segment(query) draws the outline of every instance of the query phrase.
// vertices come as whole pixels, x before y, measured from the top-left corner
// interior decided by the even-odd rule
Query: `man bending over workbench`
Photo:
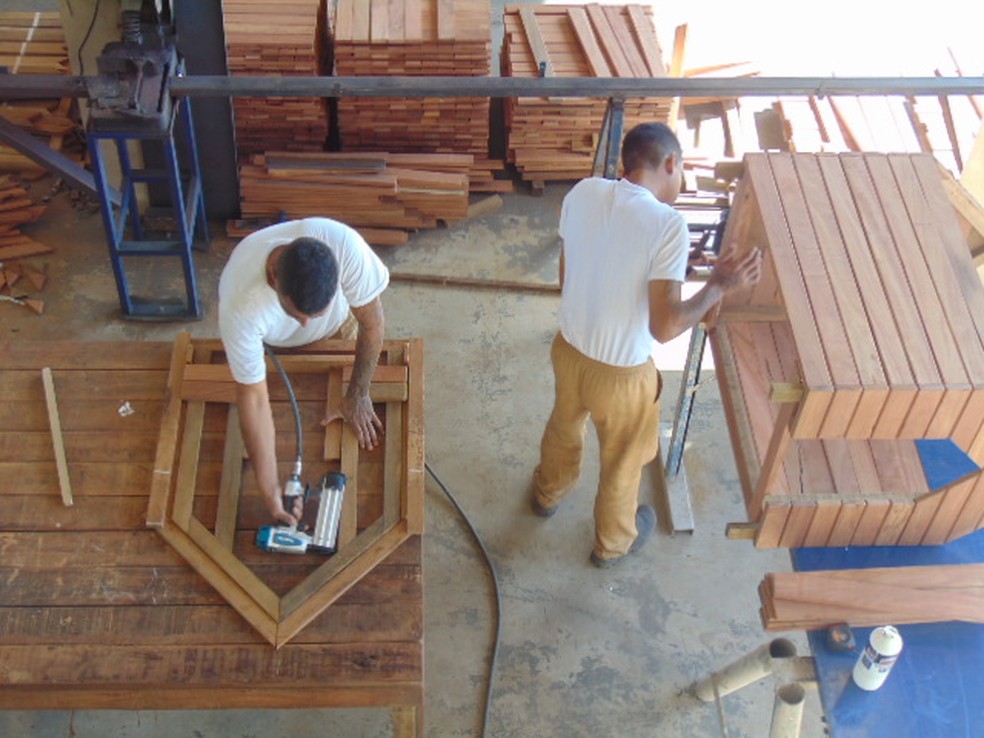
[[[276,520],[295,525],[301,509],[284,510],[276,456],[275,431],[266,378],[264,344],[274,347],[300,347],[325,338],[356,339],[355,362],[349,386],[339,408],[332,408],[324,424],[340,416],[352,427],[362,448],[375,448],[382,426],[369,398],[370,383],[383,345],[384,317],[380,296],[390,281],[388,270],[354,229],[328,218],[310,218],[273,225],[247,236],[236,246],[222,272],[219,284],[219,330],[236,387],[243,437],[266,508]]]
[[[595,426],[600,448],[600,477],[594,506],[595,538],[590,560],[604,569],[639,549],[655,529],[656,514],[650,505],[637,505],[641,471],[658,453],[660,374],[652,360],[653,340],[667,342],[694,326],[729,291],[754,285],[760,278],[761,254],[757,248],[738,259],[726,245],[704,287],[691,298],[682,300],[681,285],[685,278],[690,248],[688,226],[683,216],[671,207],[682,187],[683,169],[680,143],[673,132],[662,123],[636,125],[625,137],[622,145],[623,179],[588,178],[575,185],[564,199],[558,230],[563,241],[560,262],[561,303],[559,313],[560,329],[552,344],[551,355],[555,379],[555,404],[542,438],[540,461],[533,474],[531,505],[537,516],[550,517],[580,476],[583,439],[589,414]]]

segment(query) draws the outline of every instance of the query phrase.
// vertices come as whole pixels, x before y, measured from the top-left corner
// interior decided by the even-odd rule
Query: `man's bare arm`
[[[352,312],[359,324],[355,350],[355,362],[348,390],[342,400],[341,413],[346,422],[350,424],[355,432],[361,447],[371,449],[377,445],[382,431],[382,423],[376,414],[369,397],[369,387],[383,346],[384,326],[384,315],[381,301],[378,297],[369,303],[358,308],[352,308]]]
[[[740,258],[735,256],[733,245],[724,250],[719,257],[708,281],[697,293],[687,300],[682,299],[680,282],[665,280],[656,280],[649,282],[650,333],[657,341],[664,343],[680,335],[698,323],[708,311],[730,291],[752,286],[760,280],[762,256],[760,249],[752,249]]]
[[[239,407],[241,427],[245,444],[265,506],[275,520],[295,525],[297,520],[283,508],[282,493],[277,466],[275,442],[275,430],[269,398],[266,379],[254,384],[237,384],[237,403]]]

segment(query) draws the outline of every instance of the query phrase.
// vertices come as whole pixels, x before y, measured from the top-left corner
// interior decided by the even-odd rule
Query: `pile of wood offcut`
[[[468,154],[333,153],[267,152],[253,157],[240,171],[242,218],[247,219],[289,219],[318,216],[335,218],[355,227],[372,245],[397,245],[406,243],[407,231],[436,227],[439,221],[450,222],[464,219],[468,216],[469,171],[475,160]]]

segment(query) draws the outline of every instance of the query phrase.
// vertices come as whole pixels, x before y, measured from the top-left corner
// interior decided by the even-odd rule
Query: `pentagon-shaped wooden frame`
[[[235,403],[235,384],[226,364],[209,364],[212,353],[222,351],[220,341],[192,341],[189,333],[181,333],[176,339],[170,367],[147,515],[147,526],[153,528],[271,644],[280,648],[412,535],[423,533],[424,445],[423,402],[423,340],[385,341],[384,354],[388,361],[377,368],[369,393],[375,403],[386,403],[386,425],[382,516],[356,533],[358,443],[350,429],[338,420],[325,430],[325,459],[340,459],[342,471],[349,476],[337,552],[281,598],[231,551],[238,501],[242,454],[242,443]],[[230,408],[215,530],[211,531],[192,515],[206,401],[230,403]],[[327,403],[341,399],[342,385],[354,362],[354,343],[347,341],[322,341],[306,352],[280,358],[287,372],[324,373],[327,383]]]

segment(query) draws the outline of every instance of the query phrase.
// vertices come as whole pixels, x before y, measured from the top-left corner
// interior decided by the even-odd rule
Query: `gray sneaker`
[[[541,504],[537,499],[535,491],[531,491],[531,508],[534,514],[542,518],[548,518],[553,516],[557,511],[559,505],[555,505],[552,507],[547,507]]]
[[[609,568],[615,565],[630,555],[640,550],[651,537],[655,529],[656,519],[656,513],[654,507],[647,505],[640,505],[637,509],[635,520],[637,529],[637,536],[631,545],[627,553],[621,556],[605,559],[601,558],[593,551],[590,556],[590,562],[599,568]]]

